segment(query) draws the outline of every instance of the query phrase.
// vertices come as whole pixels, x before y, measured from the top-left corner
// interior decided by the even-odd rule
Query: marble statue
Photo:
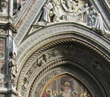
[[[102,17],[100,13],[96,12],[96,18],[95,25],[94,25],[97,30],[99,30],[104,31],[104,26]]]
[[[46,22],[44,23],[46,24],[51,22],[50,15],[51,10],[53,7],[51,2],[49,1],[51,0],[48,0],[46,4],[45,4],[43,8],[43,12],[41,20],[42,22]]]
[[[44,5],[43,10],[43,14],[42,14],[38,23],[40,26],[40,24],[43,25],[41,24],[46,25],[48,23],[54,22],[67,21],[71,21],[81,23],[88,26],[89,27],[95,30],[105,31],[104,30],[105,28],[104,27],[103,20],[100,13],[96,12],[95,8],[94,7],[89,5],[88,3],[84,2],[83,2],[80,0],[59,0],[61,1],[55,0],[51,0],[53,1],[48,0],[46,4]]]
[[[11,84],[12,82],[14,87],[15,85],[15,80],[17,71],[16,62],[16,54],[14,52],[14,55],[11,51],[9,54],[9,61],[8,65],[9,69],[9,75],[11,82]]]
[[[90,8],[87,3],[84,5],[83,11],[82,9],[83,15],[83,22],[87,24],[88,26],[89,24],[89,12]]]
[[[53,10],[53,22],[57,21],[58,23],[59,19],[59,13],[60,15],[59,6],[60,8],[59,3],[57,0],[53,0],[52,2],[53,8],[52,12]]]

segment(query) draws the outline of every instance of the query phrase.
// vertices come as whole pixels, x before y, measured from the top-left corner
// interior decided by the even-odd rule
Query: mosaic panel
[[[43,97],[91,97],[90,93],[88,91],[80,82],[68,75],[64,75],[62,76],[61,76],[57,78],[56,78],[47,85],[43,91],[42,96]]]

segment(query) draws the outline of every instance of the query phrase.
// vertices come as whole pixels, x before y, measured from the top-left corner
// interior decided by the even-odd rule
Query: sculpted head
[[[87,4],[86,2],[85,7],[88,7],[88,3]]]
[[[93,10],[93,8],[95,7],[91,6],[91,10]]]

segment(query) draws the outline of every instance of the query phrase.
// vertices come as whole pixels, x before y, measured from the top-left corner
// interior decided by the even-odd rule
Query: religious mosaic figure
[[[47,89],[45,94],[44,97],[51,97],[52,92],[51,94],[52,91],[49,89]]]
[[[64,97],[71,97],[72,90],[70,86],[70,83],[69,82],[65,82],[65,86],[61,85],[60,86],[63,90],[64,88]]]

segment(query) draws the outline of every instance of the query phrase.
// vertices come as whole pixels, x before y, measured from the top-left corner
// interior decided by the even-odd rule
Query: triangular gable
[[[106,8],[105,10],[105,6],[101,0],[100,1],[94,0],[28,0],[27,4],[19,15],[16,21],[15,20],[15,24],[18,29],[18,33],[15,38],[15,42],[17,46],[18,45],[23,41],[23,39],[27,37],[26,35],[28,35],[32,33],[34,31],[38,29],[54,23],[65,22],[74,22],[88,26],[88,27],[101,32],[101,33],[105,33],[106,30],[110,31],[110,14],[109,12]]]

